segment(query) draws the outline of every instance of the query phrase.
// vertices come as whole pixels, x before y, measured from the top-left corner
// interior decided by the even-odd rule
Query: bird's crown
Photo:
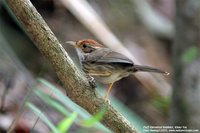
[[[76,48],[82,49],[81,50],[82,52],[87,53],[88,53],[92,52],[97,49],[100,48],[104,47],[104,46],[93,40],[89,39],[82,39],[84,40],[80,40],[76,42]]]
[[[76,46],[78,47],[82,47],[84,45],[90,45],[90,46],[95,48],[102,47],[104,46],[95,41],[91,39],[82,39],[84,40],[80,40],[76,42]]]

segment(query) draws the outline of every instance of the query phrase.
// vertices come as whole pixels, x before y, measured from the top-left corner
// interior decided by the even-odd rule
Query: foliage
[[[182,61],[185,63],[188,63],[192,61],[198,57],[198,49],[194,46],[193,46],[189,48],[183,53],[182,57]]]
[[[78,113],[74,112],[68,117],[66,117],[58,123],[57,129],[58,129],[60,133],[65,133],[67,130],[68,132],[68,130],[72,124],[75,120],[77,116],[77,114]]]
[[[71,113],[62,106],[64,105],[62,105],[54,99],[46,94],[39,90],[34,90],[34,91],[36,94],[37,95],[47,104],[51,106],[51,107],[55,109],[62,114],[66,116],[69,116],[70,114]]]
[[[106,111],[106,107],[102,107],[102,109],[94,115],[90,117],[88,116],[90,115],[83,115],[84,113],[83,114],[84,111],[77,108],[72,101],[69,100],[61,91],[51,84],[46,81],[42,79],[38,79],[38,82],[45,86],[54,94],[55,98],[54,98],[51,96],[46,94],[38,88],[34,88],[34,94],[35,94],[43,101],[48,105],[66,117],[59,122],[58,122],[57,126],[54,125],[42,111],[36,107],[36,106],[29,102],[26,103],[27,107],[33,111],[54,133],[62,133],[67,132],[73,123],[74,123],[80,126],[81,127],[96,127],[100,129],[101,130],[106,130],[100,126],[97,126],[97,124],[103,117]],[[81,119],[77,117],[80,115]],[[74,109],[72,113],[71,112],[72,109]]]
[[[94,124],[102,119],[104,114],[105,114],[106,110],[106,107],[102,107],[101,110],[94,115],[93,116],[93,117],[88,118],[90,119],[86,119],[82,121],[82,125],[86,127],[90,127],[94,126]]]
[[[49,120],[47,116],[43,113],[41,113],[43,112],[31,103],[27,102],[26,105],[28,107],[43,121],[54,133],[59,133],[59,132],[52,122]]]
[[[170,103],[169,98],[165,97],[155,97],[151,102],[155,108],[156,108],[162,112],[164,114],[166,114],[168,111],[169,105]]]

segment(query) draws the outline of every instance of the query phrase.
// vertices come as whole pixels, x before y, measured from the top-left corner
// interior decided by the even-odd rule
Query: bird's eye
[[[85,48],[88,46],[85,44],[83,44],[82,47]]]

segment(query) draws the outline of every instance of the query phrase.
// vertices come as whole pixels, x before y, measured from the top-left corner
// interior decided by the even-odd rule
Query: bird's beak
[[[75,47],[76,46],[76,42],[72,41],[68,41],[64,43],[71,45]]]

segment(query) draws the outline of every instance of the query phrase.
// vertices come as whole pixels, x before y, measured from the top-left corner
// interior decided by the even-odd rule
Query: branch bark
[[[94,114],[99,111],[102,106],[107,106],[107,111],[103,118],[102,123],[113,131],[117,133],[137,133],[136,129],[132,127],[128,121],[110,105],[96,95],[95,90],[89,84],[83,73],[82,74],[74,64],[53,33],[50,29],[32,4],[29,0],[7,0],[8,4],[15,15],[19,21],[26,31],[28,35],[40,51],[49,61],[53,67],[56,72],[58,77],[62,82],[66,90],[68,97],[88,111],[89,113]]]

